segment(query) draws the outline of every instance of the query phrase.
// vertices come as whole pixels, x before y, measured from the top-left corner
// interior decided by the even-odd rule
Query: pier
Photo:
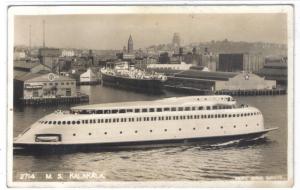
[[[74,104],[84,102],[89,102],[89,96],[81,93],[77,96],[73,97],[65,97],[47,98],[39,98],[25,99],[21,99],[23,105],[47,105],[68,104]]]

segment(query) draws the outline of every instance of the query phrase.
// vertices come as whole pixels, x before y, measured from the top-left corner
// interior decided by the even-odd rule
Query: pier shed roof
[[[174,75],[176,77],[181,77],[190,78],[201,79],[214,80],[218,80],[225,81],[230,79],[228,78],[232,78],[238,75],[240,73],[228,72],[210,72],[206,71],[192,70],[186,70],[188,71],[183,71]]]

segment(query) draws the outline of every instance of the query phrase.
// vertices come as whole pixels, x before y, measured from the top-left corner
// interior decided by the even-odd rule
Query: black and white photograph
[[[289,5],[224,6],[162,6],[126,6],[11,6],[8,11],[8,135],[8,186],[13,187],[76,187],[133,186],[158,187],[162,186],[215,187],[292,187],[293,181],[293,7]]]

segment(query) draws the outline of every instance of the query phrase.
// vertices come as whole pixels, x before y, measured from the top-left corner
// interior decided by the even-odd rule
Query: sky
[[[45,38],[46,46],[50,47],[65,48],[73,48],[96,49],[102,50],[109,49],[122,49],[127,43],[128,38],[131,33],[134,43],[134,49],[147,47],[153,45],[171,43],[174,32],[179,33],[184,45],[194,42],[205,42],[213,40],[224,40],[225,38],[232,41],[237,41],[256,42],[260,41],[265,42],[287,44],[287,18],[285,14],[276,13],[234,14],[218,14],[152,14],[96,15],[62,15],[40,16],[15,16],[14,25],[14,45],[29,45],[29,29],[31,25],[31,40],[32,46],[41,46],[43,42],[43,20],[45,20]]]

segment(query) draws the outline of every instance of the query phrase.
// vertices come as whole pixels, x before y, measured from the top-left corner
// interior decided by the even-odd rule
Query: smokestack
[[[29,56],[31,56],[31,25],[29,25]]]
[[[43,48],[45,48],[45,20],[43,20]]]

